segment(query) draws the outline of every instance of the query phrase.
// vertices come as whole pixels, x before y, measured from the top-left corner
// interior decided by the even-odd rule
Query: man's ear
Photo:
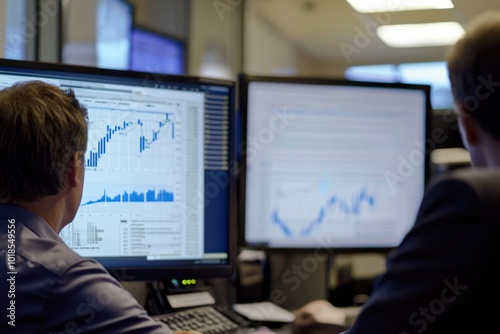
[[[67,179],[68,185],[72,187],[76,187],[80,185],[83,181],[83,172],[84,166],[82,162],[84,158],[82,152],[79,151],[74,153],[71,157],[69,162],[67,166]]]
[[[462,104],[457,103],[455,106],[457,112],[457,116],[462,127],[463,133],[469,145],[475,145],[479,142],[478,124],[476,120],[472,116],[465,108]]]

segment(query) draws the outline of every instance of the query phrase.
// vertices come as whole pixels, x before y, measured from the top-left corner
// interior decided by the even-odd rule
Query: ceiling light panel
[[[446,9],[453,8],[454,6],[451,0],[347,0],[350,5],[357,11],[363,13],[390,12],[419,10],[440,9]]]
[[[397,25],[390,25],[382,26],[377,29],[377,34],[382,41],[391,47],[396,48],[421,47],[453,45],[464,35],[464,29],[458,22],[440,22],[438,23],[415,24]]]

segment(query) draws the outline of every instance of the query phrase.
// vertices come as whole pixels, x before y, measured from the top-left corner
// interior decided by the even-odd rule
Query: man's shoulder
[[[444,191],[453,192],[457,188],[461,188],[462,192],[473,194],[483,201],[489,199],[497,200],[500,201],[500,170],[482,169],[461,169],[443,175],[432,180],[428,187],[428,191],[438,191],[442,192]]]
[[[455,237],[461,231],[465,234],[477,233],[488,230],[492,236],[500,234],[500,225],[496,222],[500,216],[500,170],[467,169],[450,172],[435,179],[430,183],[420,206],[414,227],[433,226],[435,234],[437,228],[442,229],[442,233],[449,233],[449,228],[453,228]],[[483,228],[478,229],[481,224]]]
[[[28,228],[21,226],[18,230],[16,251],[19,256],[21,261],[25,261],[35,266],[41,266],[46,270],[58,276],[64,275],[64,273],[73,267],[81,263],[102,268],[99,264],[93,260],[83,257],[66,245],[63,241],[45,238],[41,238]]]

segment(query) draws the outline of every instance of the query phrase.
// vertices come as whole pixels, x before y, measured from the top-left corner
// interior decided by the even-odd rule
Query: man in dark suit
[[[500,172],[500,78],[500,12],[483,14],[469,26],[466,34],[452,49],[448,56],[448,68],[459,126],[463,141],[470,154],[474,170],[465,170],[452,173],[438,179],[430,184],[422,202],[415,224],[399,246],[388,258],[387,271],[377,279],[370,299],[364,306],[348,334],[368,333],[397,334],[420,333],[500,333],[500,322],[497,318],[500,310],[500,291],[497,287],[500,281]],[[311,317],[315,315],[301,312],[298,318]],[[312,312],[321,312],[321,305]]]
[[[414,226],[394,253],[389,256],[386,273],[377,280],[372,295],[348,333],[399,333],[500,333],[500,323],[497,318],[499,309],[500,291],[496,286],[500,280],[500,249],[498,240],[500,233],[500,171],[461,171],[443,178],[431,185],[423,200]]]

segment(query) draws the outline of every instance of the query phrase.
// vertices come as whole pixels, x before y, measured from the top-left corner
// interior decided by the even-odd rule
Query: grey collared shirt
[[[164,324],[154,321],[130,294],[96,261],[82,257],[69,248],[44,220],[29,211],[19,207],[0,204],[0,333],[50,333],[54,334],[101,333],[172,333]]]

